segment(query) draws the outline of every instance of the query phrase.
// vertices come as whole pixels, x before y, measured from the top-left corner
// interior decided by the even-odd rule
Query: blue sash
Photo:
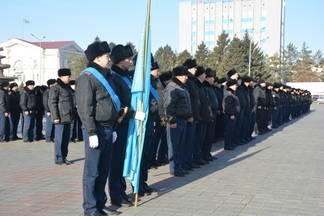
[[[158,103],[159,97],[158,93],[152,86],[152,84],[150,88],[150,92],[153,96],[154,98]]]
[[[88,72],[95,76],[98,81],[103,85],[112,99],[114,103],[114,105],[117,111],[119,112],[121,108],[121,103],[118,96],[117,96],[112,88],[109,83],[101,73],[94,68],[90,67],[85,69],[80,73],[83,74],[84,72]]]
[[[130,90],[132,86],[132,84],[130,80],[128,80],[130,79],[117,73],[113,71],[112,70],[112,74],[118,76],[120,78],[126,83],[129,88]]]

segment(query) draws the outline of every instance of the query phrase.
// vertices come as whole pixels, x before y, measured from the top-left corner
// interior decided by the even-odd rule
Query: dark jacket
[[[164,109],[166,110],[166,114],[168,118],[172,118],[170,122],[171,123],[176,123],[177,118],[178,119],[182,119],[186,120],[194,115],[192,115],[190,97],[189,93],[186,89],[184,85],[180,81],[175,78],[172,78],[172,81],[168,84],[164,90]]]
[[[223,99],[223,89],[218,87],[215,87],[215,91],[217,98],[219,107],[218,105],[218,108],[220,112],[220,115],[223,111],[222,103]]]
[[[43,101],[44,111],[46,112],[50,112],[48,101],[49,97],[49,93],[50,89],[47,89],[43,94]]]
[[[254,94],[254,87],[250,86],[248,87],[250,102],[251,111],[254,112],[256,111],[256,102]]]
[[[11,91],[9,93],[9,109],[11,113],[20,113],[21,111],[21,109],[19,105],[20,103],[20,94],[17,90],[17,92]]]
[[[213,121],[214,115],[213,117],[213,112],[211,106],[211,104],[209,96],[207,92],[207,82],[200,83],[202,82],[198,81],[197,83],[199,88],[199,97],[201,105],[200,108],[200,122],[206,123],[209,122]]]
[[[7,112],[8,114],[9,110],[9,103],[8,92],[6,90],[0,89],[0,112],[3,113]]]
[[[214,87],[207,82],[206,83],[206,90],[210,103],[213,116],[213,119],[216,120],[217,114],[217,113],[219,110],[219,105],[217,95],[215,90]]]
[[[43,91],[41,87],[42,86],[37,86],[35,89],[36,106],[36,114],[42,116],[44,115],[44,111],[43,98]]]
[[[197,122],[201,120],[200,113],[201,104],[199,96],[199,88],[197,85],[198,81],[196,77],[191,74],[189,74],[188,77],[187,84],[186,82],[187,89],[190,95],[190,98],[192,110],[194,121]]]
[[[248,104],[249,102],[247,96],[248,98],[248,94],[246,94],[245,90],[244,92],[243,86],[239,86],[236,91],[235,94],[238,98],[240,103],[240,111],[243,112],[244,115],[248,115],[249,104]]]
[[[21,94],[20,101],[20,105],[21,109],[25,112],[26,111],[32,111],[34,112],[36,108],[36,98],[34,90],[30,90],[26,87],[25,86],[23,93]]]
[[[251,97],[249,87],[247,87],[244,85],[243,84],[240,88],[242,94],[244,98],[244,103],[245,101],[244,105],[243,112],[245,116],[250,115],[252,112],[253,108],[253,104],[251,102]],[[242,104],[240,100],[241,110],[242,108]]]
[[[234,91],[228,88],[226,91],[226,93],[223,100],[223,108],[225,115],[232,116],[230,115],[234,115],[237,116],[240,112],[240,103],[238,98],[234,93]]]
[[[256,86],[254,90],[254,94],[256,106],[266,107],[267,103],[266,102],[266,92],[265,88],[262,87],[258,85],[259,86]]]
[[[151,75],[151,85],[156,91],[159,97],[158,101],[155,100],[153,95],[151,93],[150,96],[150,114],[152,114],[155,121],[160,121],[160,117],[163,112],[163,104],[161,98],[163,98],[163,90],[164,88],[161,82],[158,77],[155,77]]]
[[[127,79],[132,83],[132,72],[127,70],[123,70],[117,66],[116,65],[112,65],[111,70],[112,70],[112,74],[111,78],[115,84],[116,90],[118,93],[119,98],[121,102],[121,107],[128,107],[128,109],[131,105],[131,86],[128,86],[124,80],[119,76],[121,76],[125,77]]]
[[[281,103],[280,98],[280,94],[278,90],[278,92],[274,90],[272,93],[273,102],[273,106],[276,107],[280,106]]]
[[[90,136],[96,134],[96,124],[108,127],[113,127],[116,121],[119,116],[119,110],[116,110],[114,103],[111,97],[103,85],[92,74],[88,72],[84,72],[76,81],[76,102],[77,110],[83,125],[86,129]],[[111,73],[107,70],[92,62],[87,65],[96,69],[108,80],[108,81],[111,86],[114,90],[116,94],[116,86],[112,79]]]
[[[53,120],[59,119],[60,120],[60,124],[64,124],[71,123],[73,119],[74,114],[73,103],[73,92],[71,88],[68,84],[63,83],[60,79],[57,79],[57,85],[54,86],[50,88],[48,102],[51,114]]]

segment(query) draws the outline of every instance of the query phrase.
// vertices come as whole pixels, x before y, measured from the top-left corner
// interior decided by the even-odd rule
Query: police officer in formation
[[[14,82],[12,83],[10,83],[9,88],[10,89],[9,94],[9,100],[10,120],[11,123],[10,128],[10,139],[14,141],[14,140],[18,140],[19,138],[17,135],[18,125],[20,120],[21,114],[21,109],[19,105],[20,101],[20,94],[18,90],[18,84]]]
[[[35,121],[36,101],[36,97],[34,89],[35,85],[35,82],[31,80],[27,80],[25,84],[26,84],[20,98],[20,106],[22,110],[23,114],[23,141],[26,142],[33,142],[34,140],[34,131]]]
[[[9,141],[10,139],[10,123],[9,118],[10,114],[9,105],[9,95],[8,97],[9,82],[5,81],[1,84],[0,91],[0,142]]]
[[[55,125],[55,164],[62,165],[63,163],[67,165],[71,165],[71,162],[67,160],[68,150],[68,146],[70,139],[70,131],[71,123],[73,120],[74,115],[73,92],[69,84],[71,76],[71,69],[63,68],[58,70],[58,74],[57,85],[50,88],[48,102],[52,120]]]
[[[56,85],[57,83],[56,79],[49,79],[47,82],[47,86],[48,86],[47,90],[44,92],[43,97],[43,103],[45,115],[46,122],[45,131],[45,138],[46,142],[50,142],[54,141],[54,134],[55,128],[53,123],[48,101],[49,97],[50,88]]]

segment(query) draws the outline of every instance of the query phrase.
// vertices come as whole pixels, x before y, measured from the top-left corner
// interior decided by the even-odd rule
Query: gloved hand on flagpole
[[[93,135],[89,136],[89,144],[90,148],[97,148],[99,145],[98,136],[96,135]]]
[[[145,113],[143,112],[136,112],[136,113],[134,118],[138,120],[143,121],[145,118]]]

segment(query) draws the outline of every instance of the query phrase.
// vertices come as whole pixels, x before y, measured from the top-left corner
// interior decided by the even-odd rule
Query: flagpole
[[[149,39],[149,32],[150,18],[151,4],[151,0],[148,0],[147,15],[147,17],[145,29],[145,37],[144,54],[144,59],[145,61],[143,65],[144,72],[143,76],[145,79],[146,75],[147,71],[146,72],[147,66],[147,59],[148,55],[147,50]],[[143,137],[142,138],[143,128],[143,121],[140,121],[139,137],[138,148],[138,158],[140,157],[140,153],[141,145]],[[142,94],[142,101],[138,103],[138,111],[139,109],[142,113],[143,111],[143,107],[144,91]],[[139,192],[135,193],[135,207],[138,207],[138,193]],[[145,86],[145,81],[144,79],[143,85]]]

